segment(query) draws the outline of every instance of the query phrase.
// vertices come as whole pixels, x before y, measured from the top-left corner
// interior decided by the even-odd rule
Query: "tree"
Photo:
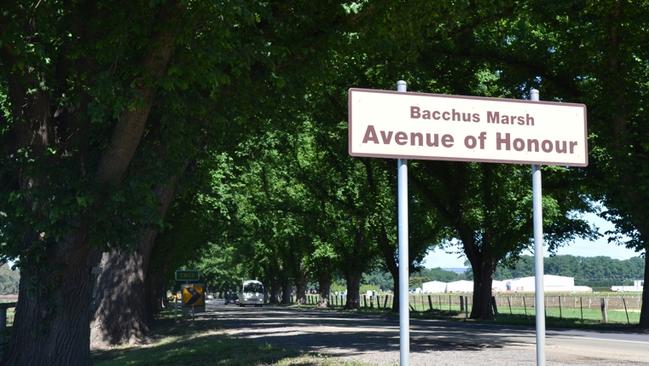
[[[89,365],[90,269],[97,257],[97,244],[113,243],[129,233],[121,230],[104,231],[108,225],[119,229],[121,220],[135,222],[144,220],[120,212],[131,212],[125,199],[136,191],[123,182],[145,130],[158,85],[155,81],[165,74],[176,43],[183,40],[184,7],[170,0],[158,6],[144,5],[121,7],[116,4],[102,4],[104,10],[100,11],[97,4],[76,4],[67,7],[61,2],[40,3],[33,7],[19,2],[7,4],[2,16],[2,84],[10,114],[2,135],[8,151],[2,158],[2,206],[10,213],[2,218],[1,233],[11,245],[4,248],[4,257],[18,257],[22,276],[11,345],[5,361],[9,364]],[[117,24],[139,32],[118,32]],[[128,59],[129,63],[118,68],[119,61]]]
[[[0,131],[4,150],[1,175],[3,216],[0,221],[4,257],[19,258],[23,282],[8,362],[12,364],[89,364],[88,340],[91,290],[90,268],[98,261],[101,252],[127,246],[138,247],[143,230],[159,230],[164,214],[155,198],[155,184],[182,174],[182,169],[174,170],[165,177],[151,173],[174,152],[156,161],[145,155],[160,146],[173,146],[180,141],[192,141],[198,150],[208,134],[227,125],[231,130],[254,114],[252,106],[259,96],[251,93],[234,97],[225,86],[234,81],[241,82],[240,90],[252,90],[251,83],[272,75],[257,89],[261,91],[278,87],[277,74],[272,72],[283,66],[290,70],[311,66],[301,53],[292,54],[289,45],[303,46],[303,32],[322,34],[320,25],[341,13],[339,6],[323,12],[330,4],[306,7],[299,4],[217,3],[206,1],[178,2],[173,0],[160,2],[39,3],[33,6],[18,2],[7,4],[2,15],[2,74],[0,83],[5,124]],[[156,138],[159,125],[162,131],[176,131],[171,140]],[[238,115],[237,107],[249,113],[239,118],[219,118],[218,111],[227,111],[226,116]],[[168,111],[177,116],[195,108],[196,112],[176,120],[163,118]],[[235,99],[239,102],[212,108],[202,107]],[[147,274],[146,266],[136,266],[133,275]],[[305,19],[311,27],[295,25]],[[314,48],[304,47],[305,54]],[[293,56],[304,59],[296,63]],[[301,10],[305,16],[294,16]]]
[[[649,117],[646,110],[647,86],[644,81],[648,71],[646,42],[648,38],[640,20],[648,15],[647,7],[625,2],[610,2],[587,6],[576,0],[550,6],[542,2],[530,3],[529,21],[549,31],[552,53],[547,51],[539,71],[540,77],[561,76],[561,81],[545,83],[553,89],[551,95],[585,103],[589,107],[590,158],[591,164],[585,172],[589,193],[609,209],[602,215],[615,223],[618,236],[615,242],[645,253],[645,261],[649,261],[646,254],[649,247],[647,222],[649,218],[644,203],[648,196],[649,189],[645,182],[647,174],[647,145],[643,139],[647,132],[646,122]],[[649,328],[649,291],[645,288],[639,326]],[[645,281],[649,280],[649,272],[645,271]]]

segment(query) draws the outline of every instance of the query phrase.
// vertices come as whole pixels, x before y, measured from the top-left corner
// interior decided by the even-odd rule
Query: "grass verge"
[[[93,351],[93,358],[95,366],[138,366],[153,365],[158,366],[181,365],[227,365],[240,366],[259,365],[296,366],[362,366],[362,363],[347,362],[329,358],[318,354],[301,354],[297,351],[251,340],[234,338],[227,336],[219,331],[218,324],[214,319],[205,319],[193,321],[186,319],[160,319],[152,330],[150,342],[143,345],[123,347],[107,350],[101,350]]]

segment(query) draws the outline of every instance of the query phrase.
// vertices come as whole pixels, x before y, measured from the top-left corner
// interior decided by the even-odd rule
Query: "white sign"
[[[356,156],[413,159],[445,160],[574,166],[587,166],[586,106],[581,104],[546,102],[535,102],[522,100],[412,93],[352,88],[349,92],[349,155]]]

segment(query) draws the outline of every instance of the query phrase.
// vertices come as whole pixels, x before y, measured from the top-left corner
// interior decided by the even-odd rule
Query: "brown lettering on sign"
[[[449,148],[454,145],[454,139],[452,135],[448,134],[441,135],[436,133],[428,133],[397,131],[392,131],[380,130],[377,132],[374,125],[368,125],[365,132],[362,142],[365,144],[370,143],[377,144],[390,145],[393,141],[398,145],[402,146],[406,145],[415,146],[439,147],[440,145]]]
[[[416,106],[411,106],[410,109],[410,115],[412,119],[416,119],[420,118],[421,114],[420,113],[420,108]]]
[[[408,142],[408,136],[405,132],[401,131],[400,131],[395,134],[395,142],[399,145],[406,145]]]
[[[371,141],[375,143],[379,143],[374,126],[372,125],[368,125],[363,139],[363,143],[368,143],[366,142]]]
[[[555,140],[541,140],[529,138],[528,139],[516,138],[511,137],[510,133],[496,133],[496,149],[509,151],[511,150],[533,152],[556,153],[563,154],[567,153],[571,154],[575,154],[575,148],[578,144],[578,141]]]
[[[475,113],[465,112],[459,111],[453,108],[450,111],[430,110],[423,109],[418,106],[410,106],[410,118],[413,119],[436,120],[450,121],[463,122],[473,122],[475,123],[480,122],[480,113]]]
[[[517,115],[507,115],[501,114],[497,111],[487,111],[487,123],[495,124],[512,125],[516,124],[517,125],[534,126],[534,118],[527,113],[523,116]]]

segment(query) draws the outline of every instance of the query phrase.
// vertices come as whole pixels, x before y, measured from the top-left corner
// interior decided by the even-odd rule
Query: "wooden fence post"
[[[608,307],[608,302],[606,298],[601,298],[601,306],[600,304],[602,315],[602,323],[607,324],[608,322],[608,313],[607,315]]]
[[[431,295],[426,296],[428,297],[429,310],[432,311],[433,309],[432,301],[431,296]]]
[[[624,297],[622,297],[622,299],[624,306],[626,316],[627,320],[627,324],[630,324],[629,316],[626,302]]]
[[[5,340],[5,332],[7,332],[6,326],[7,324],[7,312],[8,308],[7,307],[4,307],[0,308],[0,346],[4,344]]]
[[[583,302],[582,297],[579,298],[580,306],[580,313],[581,319],[583,322]]]
[[[468,296],[465,296],[464,300],[465,302],[465,307],[464,305],[465,311],[465,318],[468,318],[469,313],[468,310]]]
[[[459,297],[460,301],[460,312],[464,312],[464,296],[460,295]]]
[[[562,319],[562,303],[561,296],[558,296],[559,307],[559,311],[560,319]]]
[[[524,310],[524,314],[527,316],[526,300],[524,295],[522,298]]]

